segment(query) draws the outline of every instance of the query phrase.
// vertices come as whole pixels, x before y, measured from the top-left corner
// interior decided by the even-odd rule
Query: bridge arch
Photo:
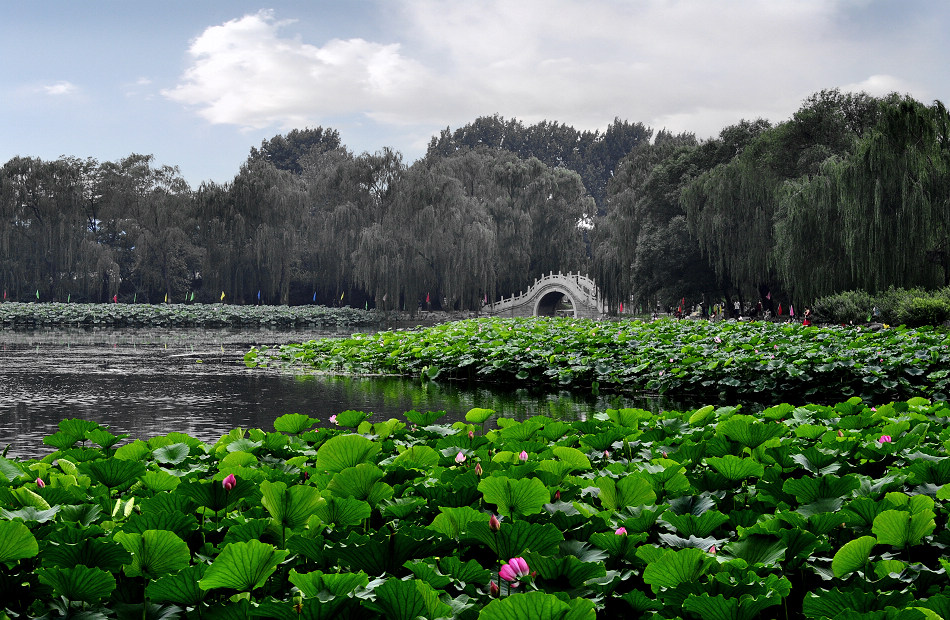
[[[598,318],[606,315],[606,308],[602,302],[596,284],[588,276],[571,273],[551,272],[537,279],[528,290],[483,306],[482,311],[490,315],[515,317],[534,316],[553,316],[561,314],[568,314],[567,308],[558,308],[563,301],[571,304],[570,316],[577,318]]]

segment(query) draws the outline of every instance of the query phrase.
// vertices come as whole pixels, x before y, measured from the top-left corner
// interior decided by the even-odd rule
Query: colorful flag
[[[133,298],[133,303],[136,303],[137,297],[137,292],[135,292]]]
[[[778,316],[781,316],[782,314],[782,307],[781,302],[778,307]]]
[[[36,291],[36,299],[39,300],[40,298],[40,293],[38,289]]]
[[[168,295],[167,293],[165,294],[164,303],[168,303]]]
[[[258,301],[260,301],[261,295],[261,291],[259,290],[258,289],[257,296]]]
[[[430,295],[427,291],[426,302],[428,305],[430,302]]]
[[[344,297],[345,292],[341,292],[340,301],[342,301]]]
[[[794,309],[793,305],[790,305],[789,310],[789,315],[792,317],[794,317]]]
[[[221,293],[220,300],[223,301],[225,297],[225,293],[223,290]]]
[[[316,298],[316,292],[314,292],[313,295],[313,300],[311,301],[315,302]]]
[[[619,308],[619,312],[622,313],[623,313],[624,309],[623,303],[621,301]]]
[[[192,290],[190,300],[194,302],[195,294]]]
[[[385,293],[382,299],[384,303],[386,301],[388,297],[388,293]]]
[[[366,301],[364,305],[365,310],[368,310],[368,301]]]
[[[771,293],[769,292],[768,294],[767,292],[766,299],[771,299]]]
[[[487,293],[484,294],[483,304],[487,305],[488,303]]]
[[[117,294],[115,294],[113,298],[113,302],[116,303],[117,303]]]
[[[68,294],[67,299],[67,303],[69,303],[71,299],[71,294]]]

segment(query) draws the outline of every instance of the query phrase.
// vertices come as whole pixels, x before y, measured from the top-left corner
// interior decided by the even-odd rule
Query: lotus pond
[[[932,329],[803,326],[797,323],[680,321],[671,320],[614,322],[548,318],[507,319],[485,318],[446,323],[422,329],[359,334],[343,339],[324,339],[272,348],[255,348],[247,353],[246,364],[319,369],[346,372],[386,372],[402,375],[508,384],[556,385],[579,390],[602,390],[672,394],[712,402],[733,403],[755,398],[768,403],[777,401],[834,403],[856,395],[872,403],[918,396],[946,399],[950,385],[950,334]]]
[[[180,432],[134,441],[91,422],[71,418],[43,442],[57,451],[42,460],[0,460],[0,568],[0,603],[8,617],[159,618],[500,618],[933,618],[950,617],[950,586],[944,554],[948,544],[950,407],[920,398],[870,408],[856,398],[834,405],[775,405],[751,417],[735,406],[656,414],[640,409],[608,410],[591,420],[567,422],[539,416],[522,421],[499,417],[496,430],[482,430],[494,412],[475,408],[456,424],[440,424],[441,412],[407,412],[406,420],[374,420],[358,410],[338,414],[333,427],[315,429],[316,420],[300,413],[277,417],[273,430],[235,429],[209,445]]]

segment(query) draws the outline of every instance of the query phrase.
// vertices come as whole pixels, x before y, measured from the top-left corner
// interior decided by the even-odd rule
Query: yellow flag
[[[220,300],[223,301],[225,297],[225,293],[223,290],[221,294]]]
[[[344,295],[344,293],[341,293],[340,301],[341,300],[342,302]]]
[[[168,295],[166,292],[165,297],[165,303],[168,303]]]

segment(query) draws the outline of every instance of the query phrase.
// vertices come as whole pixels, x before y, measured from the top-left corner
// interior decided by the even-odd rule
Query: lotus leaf
[[[594,620],[596,616],[593,602],[582,598],[574,598],[570,603],[562,601],[553,595],[538,591],[523,593],[519,593],[494,600],[484,607],[478,616],[478,620],[510,620],[514,618],[522,618],[534,620]]]
[[[877,540],[871,536],[863,536],[846,543],[836,552],[832,560],[832,570],[835,576],[840,578],[844,577],[857,570],[863,569],[867,565],[871,549],[877,544]]]
[[[171,531],[161,530],[147,530],[141,534],[134,533],[118,532],[114,535],[114,539],[132,554],[132,562],[124,566],[124,571],[128,577],[142,576],[148,579],[155,579],[182,569],[190,564],[191,554],[186,543],[178,536]]]
[[[419,617],[433,619],[449,617],[453,616],[451,607],[441,601],[438,593],[428,584],[418,579],[404,581],[391,578],[375,589],[376,598],[375,602],[367,605],[383,614],[387,620],[415,620]]]
[[[544,504],[550,502],[550,492],[539,479],[527,479],[513,480],[509,478],[500,476],[492,476],[482,480],[476,488],[484,495],[484,501],[496,505],[499,513],[506,516],[517,515],[521,516],[535,514],[542,511]]]
[[[146,593],[150,599],[160,602],[165,602],[191,606],[199,604],[206,597],[206,591],[200,588],[199,583],[208,568],[207,564],[189,565],[174,575],[168,575],[148,583],[146,587]]]
[[[314,513],[324,524],[333,525],[340,528],[348,528],[361,524],[364,520],[369,518],[372,512],[372,507],[365,501],[351,497],[336,497],[330,494],[315,506]]]
[[[598,497],[602,506],[606,509],[616,511],[629,507],[654,504],[657,496],[649,479],[639,474],[628,474],[618,481],[608,477],[601,477],[596,480],[597,487],[601,490]]]
[[[22,523],[14,521],[0,521],[0,562],[8,562],[35,556],[39,551],[37,540],[27,527]]]
[[[260,484],[262,496],[261,502],[270,514],[274,523],[279,527],[295,530],[303,528],[314,513],[321,498],[319,491],[315,487],[302,485],[292,485],[288,487],[284,482],[275,482],[265,481]]]
[[[80,601],[88,603],[95,603],[109,596],[116,589],[116,581],[113,575],[102,569],[80,565],[68,568],[53,567],[37,569],[37,574],[40,582],[52,588],[54,594],[62,596],[69,601]]]
[[[292,413],[279,416],[274,420],[273,424],[276,431],[286,433],[293,435],[297,435],[311,428],[316,423],[320,421],[315,418],[312,418],[306,415],[298,413]]]
[[[372,462],[376,455],[381,449],[381,445],[358,435],[340,435],[329,438],[319,449],[317,453],[316,468],[334,473],[339,472],[362,463]]]
[[[199,582],[199,587],[204,590],[216,588],[229,588],[243,592],[251,591],[262,586],[279,565],[289,554],[287,550],[277,549],[271,545],[252,540],[252,541],[232,543],[225,545],[220,554],[216,557]]]

